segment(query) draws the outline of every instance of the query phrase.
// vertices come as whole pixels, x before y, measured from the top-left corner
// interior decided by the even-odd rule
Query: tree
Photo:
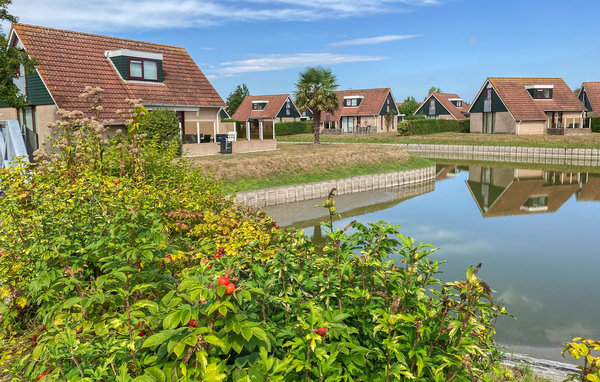
[[[250,93],[245,83],[241,84],[243,85],[238,85],[234,91],[230,93],[227,99],[227,110],[228,114],[232,116],[235,113],[246,96],[250,96]]]
[[[12,107],[18,108],[27,104],[24,94],[19,94],[19,88],[14,84],[13,79],[18,77],[18,73],[24,70],[27,73],[32,73],[36,64],[35,60],[30,58],[26,52],[14,47],[8,47],[8,39],[5,35],[0,24],[0,101]],[[11,0],[0,0],[0,21],[7,21],[13,23],[17,22],[18,18],[8,13],[7,6],[11,4]]]
[[[296,104],[301,111],[310,109],[313,115],[314,144],[320,144],[320,139],[319,135],[320,131],[321,115],[322,111],[333,113],[338,109],[339,105],[338,95],[333,91],[338,87],[336,76],[332,74],[331,70],[319,66],[315,67],[310,67],[300,73],[295,92]]]
[[[579,87],[575,89],[574,88],[573,93],[577,96],[579,96],[579,94],[581,90],[581,88]]]
[[[386,126],[387,132],[389,132],[391,128],[394,118],[395,115],[397,115],[397,112],[394,110],[390,110],[384,115]]]
[[[400,114],[403,114],[407,116],[412,115],[418,108],[420,104],[416,101],[414,97],[410,96],[403,101],[403,102],[399,109]]]
[[[441,88],[434,86],[432,86],[428,91],[428,96],[434,93],[442,93],[442,92]],[[426,96],[425,98],[427,98]]]

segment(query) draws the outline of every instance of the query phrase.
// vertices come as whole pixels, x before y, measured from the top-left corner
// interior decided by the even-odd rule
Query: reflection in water
[[[572,195],[577,194],[577,200],[587,201],[594,200],[600,200],[600,179],[588,173],[549,171],[538,169],[522,169],[470,166],[468,179],[466,183],[483,217],[493,217],[556,212]]]
[[[381,220],[402,226],[401,231],[419,241],[431,243],[440,248],[434,255],[435,260],[447,260],[440,276],[445,282],[464,278],[467,266],[484,263],[479,275],[488,282],[516,319],[504,318],[499,321],[497,341],[535,356],[560,360],[561,344],[579,335],[600,338],[600,298],[597,281],[600,270],[600,257],[596,251],[600,246],[600,237],[593,231],[600,221],[600,188],[600,175],[579,170],[570,171],[563,169],[554,171],[538,169],[449,165],[438,165],[435,187],[431,184],[420,190],[412,189],[410,194],[398,189],[372,191],[338,197],[336,203],[343,216],[334,225],[341,229],[354,219],[364,224]],[[304,229],[308,236],[315,235],[315,242],[323,242],[325,234],[318,225],[328,214],[324,208],[313,208],[321,200],[270,207],[264,210],[281,224]]]

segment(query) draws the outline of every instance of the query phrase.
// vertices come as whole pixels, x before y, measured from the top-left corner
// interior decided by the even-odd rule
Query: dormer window
[[[553,85],[532,85],[524,87],[529,92],[533,99],[537,99],[544,100],[552,99],[553,95]]]
[[[127,49],[118,49],[105,52],[106,57],[110,59],[113,65],[117,70],[123,79],[129,81],[159,82],[163,81],[162,63],[163,59],[162,53],[158,53],[139,51]]]
[[[252,104],[252,110],[264,110],[268,102],[269,101],[253,101]]]
[[[129,58],[129,74],[128,79],[133,80],[154,81],[158,81],[158,65],[156,61],[152,60],[145,59]]]
[[[344,107],[358,107],[360,104],[362,100],[362,97],[358,96],[347,96],[349,97],[344,97],[344,104],[343,102]]]
[[[462,105],[462,101],[456,101],[456,105],[457,107],[461,107]]]

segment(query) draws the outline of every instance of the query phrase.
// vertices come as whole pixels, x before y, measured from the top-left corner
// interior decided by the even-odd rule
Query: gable
[[[391,93],[388,93],[388,94],[385,100],[379,113],[379,115],[385,115],[390,111],[395,111],[395,114],[398,114],[398,110],[396,104],[393,99]]]
[[[300,117],[300,114],[294,104],[289,97],[288,97],[281,107],[279,111],[276,116],[282,118],[288,118],[292,117],[296,118]],[[288,111],[289,108],[289,113]]]
[[[430,115],[429,110],[431,99],[435,100],[435,114],[430,114],[433,115],[447,115],[451,114],[439,101],[439,100],[432,95],[430,95],[427,99],[421,106],[414,114],[415,115]]]
[[[26,75],[27,99],[31,105],[53,105],[54,102],[51,96],[39,75],[37,71]]]
[[[498,95],[494,88],[492,88],[492,105],[491,112],[507,112],[508,110],[501,99]],[[487,85],[480,93],[470,109],[470,113],[484,113],[484,102]]]

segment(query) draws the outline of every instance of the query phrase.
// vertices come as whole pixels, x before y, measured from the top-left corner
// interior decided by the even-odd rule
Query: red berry
[[[136,327],[141,327],[139,326],[145,325],[145,321],[141,321],[137,323]]]
[[[36,185],[36,183],[32,183],[32,187],[35,187]]]
[[[225,248],[224,247],[220,247],[218,251],[218,253],[223,254],[225,252]]]
[[[197,321],[195,319],[191,318],[188,323],[190,327],[196,327]]]
[[[218,284],[226,286],[230,284],[230,283],[227,277],[223,276],[222,276],[218,278]]]
[[[194,248],[190,247],[189,250],[190,252],[194,251]]]
[[[164,257],[170,260],[172,260],[172,256],[169,254],[168,254]]]
[[[138,334],[139,337],[143,337],[145,334],[145,330],[141,330]]]
[[[322,327],[318,328],[316,332],[317,332],[318,335],[323,336],[326,334],[327,330],[327,328],[325,327]]]
[[[206,267],[209,269],[212,268],[212,264],[210,264]]]
[[[46,326],[44,323],[42,330],[45,331],[46,331]]]
[[[281,227],[279,225],[275,225],[275,229],[279,229]]]
[[[116,185],[120,184],[119,183],[119,180],[115,180],[114,183]]]
[[[208,198],[209,200],[213,200],[215,198],[213,196],[209,196]]]
[[[217,253],[213,256],[216,258],[220,258],[223,256],[221,254]]]
[[[48,374],[45,372],[41,372],[43,373],[40,373],[37,377],[38,380],[42,378]]]
[[[37,335],[33,335],[32,340],[34,342],[38,341],[37,340]]]
[[[235,285],[232,283],[228,283],[226,287],[226,292],[228,295],[234,293],[235,291]]]

